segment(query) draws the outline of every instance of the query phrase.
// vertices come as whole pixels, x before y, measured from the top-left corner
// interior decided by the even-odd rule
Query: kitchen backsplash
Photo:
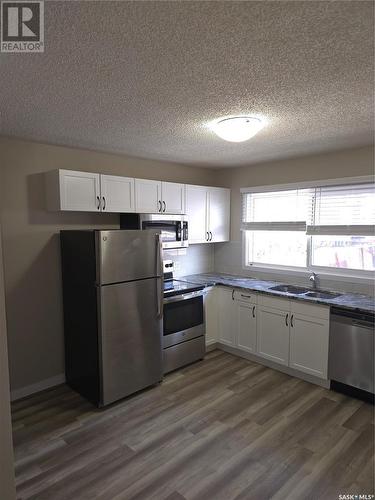
[[[187,249],[169,250],[164,250],[164,258],[173,260],[174,264],[174,275],[175,277],[208,272],[214,272],[214,245],[205,244],[199,245],[190,245]]]
[[[255,269],[245,270],[242,267],[242,241],[232,241],[225,243],[218,243],[214,245],[214,271],[219,272],[263,279],[310,286],[308,278],[309,272],[304,273],[300,276],[292,275],[262,272]],[[375,295],[374,284],[370,283],[351,281],[341,281],[326,277],[321,277],[318,273],[319,282],[318,287],[324,289],[362,293],[373,296]]]

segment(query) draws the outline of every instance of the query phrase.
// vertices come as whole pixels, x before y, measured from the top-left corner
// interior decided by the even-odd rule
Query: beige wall
[[[83,214],[49,213],[45,210],[43,172],[57,168],[64,168],[188,183],[215,185],[214,173],[210,170],[159,162],[129,158],[121,156],[0,138],[1,192],[1,212],[3,227],[5,278],[7,305],[11,385],[13,391],[62,374],[64,370],[63,361],[63,331],[59,244],[58,231],[64,228],[116,227],[119,216],[108,214]]]
[[[1,225],[0,228],[0,498],[10,500],[15,498],[14,468],[13,459],[12,435],[10,409],[9,378],[6,327],[5,300],[3,281],[3,270],[1,240]],[[1,181],[1,172],[0,174],[0,183]]]
[[[372,147],[364,147],[362,148],[350,149],[337,152],[257,164],[247,167],[235,168],[220,170],[217,179],[220,185],[231,188],[231,240],[240,240],[240,216],[241,204],[240,187],[246,187],[279,184],[359,176],[364,175],[370,175],[374,173],[374,151]]]

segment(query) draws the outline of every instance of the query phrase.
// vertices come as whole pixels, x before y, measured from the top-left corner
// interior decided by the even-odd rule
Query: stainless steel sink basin
[[[306,293],[306,297],[319,298],[325,299],[336,298],[342,295],[341,293],[326,291],[320,291],[316,290],[318,291],[308,291],[310,292]]]
[[[309,291],[309,288],[306,288],[293,285],[289,285],[285,284],[287,285],[278,285],[270,288],[270,290],[279,291],[287,293],[298,294],[304,294]]]

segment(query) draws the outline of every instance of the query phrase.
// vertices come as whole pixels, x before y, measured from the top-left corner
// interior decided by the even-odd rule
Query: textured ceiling
[[[128,2],[46,1],[45,6],[45,54],[0,54],[0,134],[40,141],[196,165],[216,167],[246,165],[261,161],[368,144],[372,141],[373,107],[373,2],[361,1],[248,1]],[[254,139],[240,144],[227,143],[216,137],[206,124],[216,118],[233,114],[254,114],[266,117],[269,123]]]

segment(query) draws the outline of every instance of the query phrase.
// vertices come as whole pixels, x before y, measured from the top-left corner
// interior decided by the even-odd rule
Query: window
[[[242,214],[242,227],[245,243],[245,265],[279,269],[292,268],[304,270],[308,268],[340,274],[363,275],[375,270],[375,195],[374,184],[356,184],[358,185],[333,186],[277,191],[243,193]]]

